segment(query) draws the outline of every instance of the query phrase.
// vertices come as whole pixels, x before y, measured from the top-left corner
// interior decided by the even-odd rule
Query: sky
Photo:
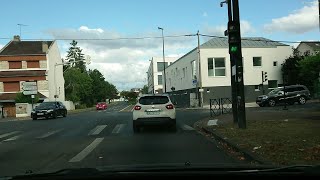
[[[194,34],[198,31],[203,34],[222,36],[227,27],[227,6],[220,7],[221,0],[163,0],[159,1],[153,0],[92,0],[88,1],[62,0],[45,1],[41,0],[1,0],[0,13],[1,20],[0,29],[0,48],[7,44],[14,36],[20,34],[19,24],[28,25],[21,27],[21,40],[72,39],[108,39],[128,37],[161,37],[161,32],[157,27],[163,27],[165,36]],[[274,40],[299,42],[308,40],[320,41],[318,0],[239,0],[241,27],[241,33],[243,37],[263,37]],[[151,57],[162,57],[162,38],[151,38],[150,39],[112,40],[78,40],[78,45],[83,49],[83,53],[90,56],[92,61],[88,68],[97,69],[103,74],[106,80],[114,84],[120,90],[127,90],[147,84],[146,74]],[[196,37],[179,37],[165,38],[165,56],[180,57],[198,45]],[[66,52],[70,46],[71,40],[57,40],[62,58],[66,57]],[[208,38],[201,38],[201,43],[207,42]],[[295,46],[298,44],[289,44]]]

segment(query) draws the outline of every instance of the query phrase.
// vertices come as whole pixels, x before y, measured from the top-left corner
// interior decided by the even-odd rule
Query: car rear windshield
[[[169,102],[169,101],[168,97],[164,96],[145,96],[147,97],[142,97],[139,99],[139,103],[143,105],[147,105],[160,104],[165,104]]]
[[[42,103],[38,106],[36,107],[39,108],[54,108],[55,107],[55,103],[53,102],[44,102],[46,103]]]

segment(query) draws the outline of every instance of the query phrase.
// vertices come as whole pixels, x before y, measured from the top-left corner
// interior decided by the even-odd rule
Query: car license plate
[[[159,115],[161,113],[159,112],[146,112],[148,116],[149,115]]]
[[[37,113],[37,115],[44,115],[44,113]]]

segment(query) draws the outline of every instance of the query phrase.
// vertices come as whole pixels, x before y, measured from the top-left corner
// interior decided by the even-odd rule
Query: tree
[[[93,97],[92,88],[92,80],[89,75],[85,72],[81,72],[81,70],[77,68],[70,68],[64,73],[65,83],[65,89],[66,99],[74,102],[78,102],[83,103],[87,105],[91,105],[93,104],[92,95]]]
[[[301,55],[299,51],[297,49],[293,49],[293,55],[292,55],[286,59],[282,66],[282,72],[287,78],[286,79],[288,85],[298,84],[299,83],[301,79],[297,76],[300,72],[299,62],[309,55],[309,53],[305,53],[304,55]]]
[[[73,40],[70,44],[71,46],[67,52],[66,61],[71,63],[70,66],[73,67],[80,69],[81,72],[86,72],[86,66],[84,60],[85,60],[84,55],[81,48],[77,46],[77,41]]]
[[[314,56],[309,56],[305,58],[299,62],[299,66],[300,70],[299,77],[301,80],[301,84],[306,85],[312,94],[314,94],[318,93],[318,87],[320,68],[320,56],[319,54]]]
[[[93,86],[92,87],[92,91],[94,92],[93,97],[93,101],[96,102],[105,101],[105,100],[107,97],[107,87],[108,89],[106,82],[105,84],[105,79],[101,73],[101,72],[96,69],[92,70],[89,70],[89,76],[91,77]]]
[[[19,93],[18,93],[15,99],[15,102],[18,103],[27,103],[31,104],[32,102],[32,100],[31,95],[25,95],[21,92]],[[35,95],[35,97],[33,101],[35,103],[37,103],[39,100],[39,95]]]
[[[142,94],[148,94],[148,87],[149,86],[145,85],[144,86],[142,89]]]

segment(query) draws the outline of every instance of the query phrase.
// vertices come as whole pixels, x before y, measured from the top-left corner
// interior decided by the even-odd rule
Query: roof
[[[47,42],[48,44],[48,48],[52,45],[53,41],[10,41],[7,46],[4,47],[0,52],[0,56],[3,55],[3,56],[14,55],[33,55],[37,54],[42,55],[46,54],[42,49],[42,44],[43,42]]]
[[[244,37],[243,39],[242,37],[241,44],[242,48],[273,48],[279,46],[289,46],[289,45],[273,41],[272,40],[261,37]],[[201,45],[200,48],[227,48],[229,47],[228,38],[220,38],[216,37],[218,38],[213,38]]]
[[[300,43],[303,43],[307,45],[313,49],[314,50],[320,50],[320,41],[303,41]]]
[[[1,71],[0,74],[0,78],[9,77],[33,77],[44,76],[46,75],[46,71],[44,70],[27,70],[23,71]]]
[[[1,94],[0,92],[0,102],[15,102],[15,99],[18,93],[5,93]],[[38,92],[39,99],[42,99],[40,100],[47,98],[47,97],[42,94]]]
[[[241,44],[242,48],[274,48],[278,46],[289,46],[289,45],[273,41],[272,40],[261,37],[244,37],[243,39],[242,37]],[[213,38],[206,42],[200,45],[200,49],[221,48],[229,48],[228,38],[226,37],[227,38],[215,37],[217,38]],[[196,47],[184,55],[168,66],[169,67],[176,63],[177,62],[182,59],[186,56],[197,50],[197,47]]]

